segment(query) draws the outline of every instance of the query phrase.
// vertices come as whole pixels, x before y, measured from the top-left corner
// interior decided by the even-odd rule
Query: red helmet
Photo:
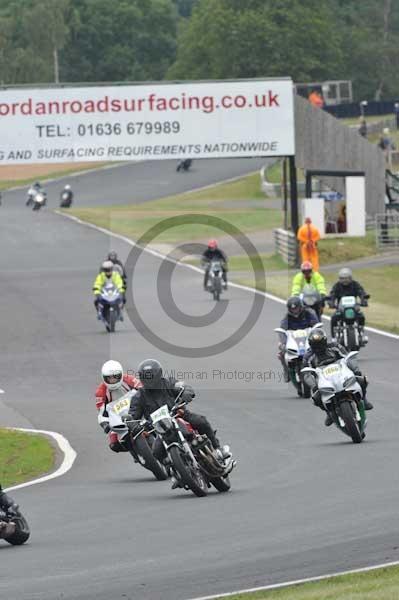
[[[208,241],[208,248],[211,249],[216,249],[218,246],[218,244],[216,240],[214,239],[212,239]]]
[[[313,270],[313,266],[311,262],[309,261],[304,261],[301,265],[301,270],[303,273],[306,272],[310,272]]]

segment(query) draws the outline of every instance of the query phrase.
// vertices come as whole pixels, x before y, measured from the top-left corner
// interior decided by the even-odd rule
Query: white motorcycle
[[[290,380],[296,389],[299,397],[309,398],[311,394],[311,391],[304,381],[301,373],[303,361],[303,357],[309,348],[308,337],[311,331],[316,328],[323,326],[320,322],[313,327],[309,327],[304,329],[294,330],[286,330],[282,328],[276,328],[273,330],[286,336],[285,352],[284,357],[289,372]]]
[[[306,367],[302,369],[302,374],[308,373],[312,373],[316,376],[318,389],[320,392],[322,401],[326,411],[330,414],[337,428],[350,437],[354,443],[361,443],[365,436],[365,429],[367,424],[367,420],[364,406],[362,389],[353,372],[347,365],[348,360],[358,354],[358,352],[351,352],[341,359],[329,365],[315,368]]]
[[[33,205],[32,210],[34,211],[41,210],[39,209],[46,205],[46,193],[43,191],[39,191],[41,192],[37,192],[33,199]]]
[[[135,461],[148,470],[152,471],[157,480],[166,480],[168,477],[168,472],[165,466],[153,456],[152,448],[156,437],[154,428],[148,426],[147,420],[143,419],[139,423],[143,426],[133,436],[124,421],[129,418],[129,410],[132,399],[136,393],[136,390],[131,390],[120,398],[106,405],[107,418],[100,413],[98,417],[99,425],[107,421],[112,431],[117,433],[120,444],[129,450]]]

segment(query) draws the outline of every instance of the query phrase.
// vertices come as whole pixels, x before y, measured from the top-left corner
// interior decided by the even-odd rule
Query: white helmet
[[[103,381],[109,390],[115,390],[121,387],[123,380],[123,368],[121,364],[117,361],[109,360],[102,366],[101,372]]]
[[[71,187],[68,183],[66,186],[65,184],[64,190],[69,190],[67,191],[71,190]]]

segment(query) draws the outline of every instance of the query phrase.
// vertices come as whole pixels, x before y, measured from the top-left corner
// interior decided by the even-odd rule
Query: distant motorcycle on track
[[[42,207],[46,205],[46,194],[43,190],[42,192],[37,192],[34,197],[33,200],[33,205],[32,209],[33,211],[37,211],[41,209]]]
[[[191,168],[192,164],[192,159],[184,159],[179,162],[176,169],[177,172],[182,171],[186,172]]]

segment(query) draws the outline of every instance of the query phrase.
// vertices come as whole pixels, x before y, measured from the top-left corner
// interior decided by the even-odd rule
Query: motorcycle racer
[[[133,420],[139,420],[144,416],[147,420],[153,412],[165,404],[170,408],[174,407],[175,400],[180,393],[182,388],[174,378],[168,377],[163,377],[163,370],[161,365],[157,360],[151,359],[146,359],[138,366],[138,374],[142,385],[133,399],[130,407],[129,412]],[[205,434],[212,444],[215,449],[220,451],[222,458],[226,459],[231,456],[228,446],[221,447],[213,429],[206,417],[192,412],[184,406],[182,409],[182,417],[188,422],[201,434]],[[188,385],[184,385],[184,391],[181,396],[182,402],[189,402],[195,397],[195,393],[192,387]],[[162,461],[163,448],[159,438],[155,442],[153,452],[157,459]]]
[[[304,357],[303,365],[314,368],[327,365],[336,362],[347,355],[345,348],[335,342],[328,343],[327,336],[323,329],[318,328],[310,333],[308,338],[309,348]],[[355,360],[351,357],[347,362],[347,366],[352,370],[356,378],[362,389],[365,410],[371,410],[374,406],[367,400],[366,393],[368,382],[366,376],[363,376]],[[324,406],[321,400],[321,395],[318,389],[315,376],[311,373],[306,373],[304,376],[305,383],[312,389],[312,397],[314,404],[323,410],[325,410]],[[333,422],[332,417],[328,414],[325,421],[325,426],[330,426]]]
[[[304,306],[301,299],[297,296],[293,296],[288,299],[286,304],[287,308],[287,313],[281,322],[280,327],[285,330],[297,330],[312,327],[318,323],[318,319],[316,313],[311,309]],[[285,334],[279,333],[280,341],[278,347],[278,357],[283,367],[285,382],[289,382],[290,378],[287,364],[285,360],[286,338]]]
[[[123,367],[118,361],[110,360],[103,364],[101,371],[102,382],[97,388],[95,394],[99,425],[108,436],[109,444],[110,449],[115,452],[124,452],[128,450],[119,442],[117,433],[111,431],[108,422],[107,404],[116,400],[124,395],[129,391],[133,389],[138,389],[141,385],[139,380],[132,376],[123,373]]]

